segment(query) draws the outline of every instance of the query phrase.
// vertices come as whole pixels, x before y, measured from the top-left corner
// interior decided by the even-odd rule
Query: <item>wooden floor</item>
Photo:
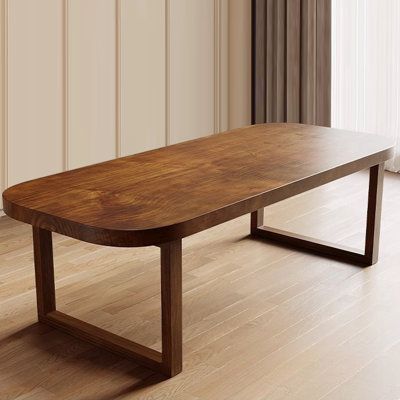
[[[331,400],[392,400],[400,397],[400,176],[387,173],[385,180],[380,262],[376,266],[366,269],[294,251],[249,238],[249,216],[240,218],[184,240],[184,372],[169,381],[128,361],[91,346],[36,322],[31,227],[2,217],[0,224],[0,399],[33,400],[62,399],[109,400],[113,399],[238,400],[318,399]],[[160,349],[159,250],[155,248],[119,249],[100,247],[55,235],[57,299],[60,310],[147,345]],[[366,208],[367,174],[361,173],[267,208],[266,219],[273,226],[353,246],[362,246]]]

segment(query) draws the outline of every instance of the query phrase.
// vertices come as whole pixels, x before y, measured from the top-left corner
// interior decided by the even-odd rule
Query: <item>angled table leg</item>
[[[102,329],[56,310],[53,258],[52,239],[52,232],[34,226],[33,231],[35,270],[38,316],[39,321],[52,326],[62,331],[99,347],[135,361],[155,371],[170,377],[177,375],[182,371],[182,244],[180,240],[161,245],[161,277],[162,321],[162,353]]]
[[[327,242],[281,230],[269,227],[263,225],[264,215],[264,208],[251,213],[251,234],[255,236],[314,253],[356,264],[367,266],[375,264],[378,260],[379,240],[383,185],[384,163],[370,167],[367,217],[365,243],[365,247],[363,251],[344,246],[337,245]]]
[[[383,186],[384,170],[384,163],[377,165],[370,168],[370,177],[368,197],[367,223],[366,227],[365,246],[365,255],[370,265],[375,264],[378,260],[381,217]]]

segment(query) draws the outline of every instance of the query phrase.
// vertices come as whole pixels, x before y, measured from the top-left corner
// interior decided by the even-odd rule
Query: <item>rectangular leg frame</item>
[[[33,226],[34,255],[38,317],[40,321],[93,344],[99,347],[131,359],[155,371],[170,377],[177,375],[182,371],[182,244],[180,240],[161,245],[161,297],[162,319],[162,353],[124,338],[70,316],[56,310],[52,239],[52,232]]]
[[[378,259],[379,242],[382,196],[383,186],[384,164],[379,164],[370,168],[367,217],[365,241],[365,247],[363,251],[333,244],[293,233],[269,227],[263,225],[264,215],[264,209],[259,209],[251,214],[251,234],[266,239],[311,252],[352,263],[367,266],[375,264]]]

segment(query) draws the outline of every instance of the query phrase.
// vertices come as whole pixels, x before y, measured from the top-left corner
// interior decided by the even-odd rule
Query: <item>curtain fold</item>
[[[320,125],[329,126],[331,121],[331,0],[252,0],[252,123],[275,122],[299,122]]]
[[[400,21],[400,0],[372,0],[352,2],[341,0],[333,0],[332,6],[332,126],[336,128],[376,134],[391,138],[395,147],[395,156],[386,163],[386,169],[395,172],[400,172]]]

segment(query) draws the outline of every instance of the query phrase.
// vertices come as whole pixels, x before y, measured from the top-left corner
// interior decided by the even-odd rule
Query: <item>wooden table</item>
[[[37,303],[39,320],[101,347],[132,359],[168,376],[174,376],[182,370],[182,238],[251,212],[251,231],[252,235],[365,266],[374,264],[377,260],[383,177],[383,163],[392,156],[393,148],[390,140],[379,136],[353,133],[327,128],[294,124],[267,124],[253,126],[219,134],[34,180],[11,187],[3,193],[4,209],[8,216],[33,225],[33,234]],[[52,241],[52,231],[84,241],[107,246],[133,247],[154,245],[161,248],[162,352],[156,351],[69,316],[56,310]],[[365,247],[363,251],[341,247],[263,226],[263,208],[269,205],[366,168],[370,168],[370,177]]]

